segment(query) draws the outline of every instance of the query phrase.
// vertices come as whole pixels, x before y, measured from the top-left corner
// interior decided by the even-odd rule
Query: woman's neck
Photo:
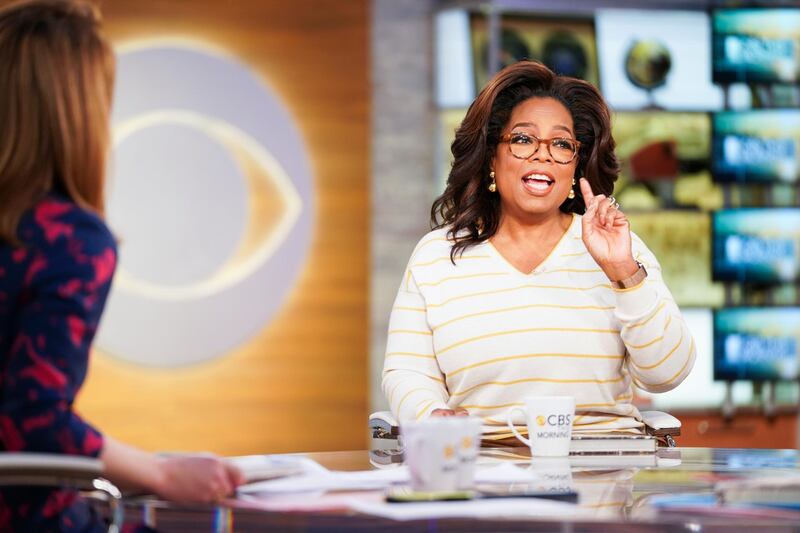
[[[505,241],[546,244],[560,239],[570,226],[573,216],[568,213],[563,213],[559,211],[557,215],[540,220],[530,219],[522,220],[516,217],[502,215],[495,236]]]

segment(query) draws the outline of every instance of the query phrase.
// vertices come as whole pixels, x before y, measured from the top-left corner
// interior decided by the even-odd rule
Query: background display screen
[[[797,83],[800,78],[800,9],[724,9],[715,11],[712,16],[713,80],[717,83],[744,82],[759,83]]]
[[[800,180],[800,110],[793,109],[714,113],[712,131],[712,172],[716,182],[783,182],[792,183]]]
[[[715,212],[712,219],[712,260],[713,276],[715,280],[759,284],[772,284],[797,281],[800,277],[800,208],[750,208],[722,210]]]
[[[742,380],[769,381],[794,380],[798,378],[798,352],[800,348],[800,307],[757,308],[753,307],[720,309],[714,312],[714,380]]]

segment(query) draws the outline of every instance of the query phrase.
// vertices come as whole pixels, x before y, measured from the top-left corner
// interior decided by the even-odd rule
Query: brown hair
[[[454,242],[451,252],[451,259],[471,246],[491,238],[497,230],[500,218],[500,195],[488,191],[490,164],[502,133],[515,107],[532,97],[551,97],[562,103],[572,115],[576,137],[581,143],[575,177],[586,177],[596,194],[610,195],[619,171],[608,106],[597,89],[586,81],[555,74],[543,64],[532,61],[521,61],[505,68],[495,75],[472,103],[455,135],[451,148],[454,160],[444,193],[434,201],[431,210],[431,226],[435,229],[450,225],[448,235]],[[576,198],[566,200],[560,207],[561,211],[584,214],[585,205],[577,183],[574,188]]]
[[[0,144],[0,240],[16,243],[19,217],[49,191],[58,190],[82,207],[103,215],[103,192],[106,158],[110,141],[109,118],[114,78],[115,60],[112,49],[100,31],[100,16],[96,7],[87,2],[75,0],[27,0],[0,9]]]

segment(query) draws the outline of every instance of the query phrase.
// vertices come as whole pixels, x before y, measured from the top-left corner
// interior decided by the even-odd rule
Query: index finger
[[[588,181],[584,178],[580,178],[579,183],[582,195],[584,199],[584,203],[588,206],[589,203],[594,197],[591,187]]]

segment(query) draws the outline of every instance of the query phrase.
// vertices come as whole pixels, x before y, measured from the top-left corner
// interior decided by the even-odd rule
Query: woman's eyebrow
[[[570,135],[574,135],[574,134],[570,128],[564,125],[555,125],[553,129],[557,130],[561,130],[566,132],[570,134]]]
[[[533,127],[538,128],[538,125],[530,122],[520,122],[513,125],[512,129],[519,127]],[[557,125],[552,128],[555,130],[561,130],[566,132],[574,136],[574,134],[570,128],[564,125]]]

